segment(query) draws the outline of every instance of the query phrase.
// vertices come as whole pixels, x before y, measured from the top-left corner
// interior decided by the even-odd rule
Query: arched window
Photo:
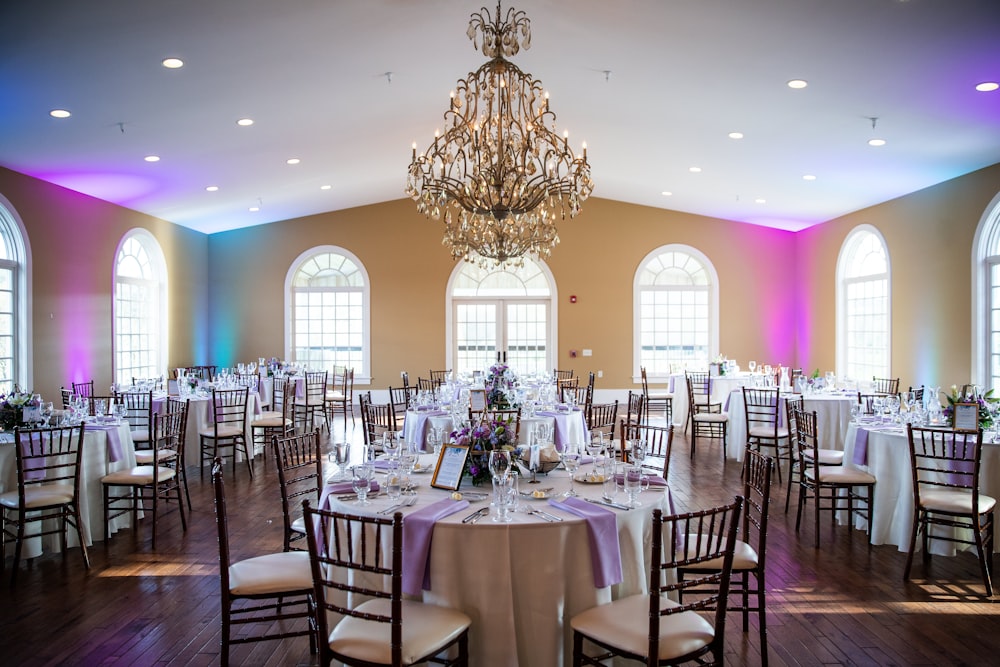
[[[837,266],[837,375],[860,380],[867,380],[873,377],[890,378],[890,266],[886,244],[878,230],[869,225],[860,225],[850,232],[842,245]]]
[[[168,356],[167,317],[167,280],[165,259],[159,244],[151,233],[143,229],[134,229],[126,233],[119,244],[115,257],[113,318],[114,324],[114,381],[121,384],[131,384],[134,379],[157,377],[165,374]]]
[[[672,372],[686,368],[706,370],[711,358],[718,354],[719,327],[718,278],[713,266],[706,256],[690,246],[672,244],[655,249],[641,261],[634,278],[634,363],[633,376],[638,379],[640,367],[645,367],[650,378],[664,378]]]
[[[316,369],[329,370],[335,365],[355,369],[355,381],[363,385],[370,381],[370,306],[370,292],[368,274],[358,258],[345,249],[332,246],[323,246],[310,249],[297,258],[290,269],[286,283],[286,295],[289,329],[286,333],[287,356],[290,361]]]
[[[460,373],[482,370],[495,362],[499,354],[519,374],[548,375],[554,367],[556,344],[555,282],[547,266],[540,261],[525,256],[522,267],[483,268],[473,263],[463,262],[456,266],[449,281],[448,292],[446,353],[449,367]]]
[[[972,327],[974,351],[972,377],[976,384],[1000,391],[1000,194],[999,192],[985,210],[978,225],[973,245],[972,277],[973,293],[973,306]]]
[[[30,250],[24,228],[12,205],[0,195],[0,394],[10,393],[15,383],[23,389],[31,390],[30,347]]]

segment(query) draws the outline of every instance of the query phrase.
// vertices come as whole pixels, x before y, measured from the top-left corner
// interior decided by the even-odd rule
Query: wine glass
[[[563,465],[569,473],[570,479],[570,489],[564,493],[564,497],[574,497],[578,495],[575,491],[574,484],[576,471],[578,470],[581,462],[581,456],[575,444],[567,444],[564,448],[560,455]]]
[[[382,444],[383,450],[386,454],[387,458],[391,460],[397,459],[400,451],[401,442],[396,439],[395,433],[387,430],[383,435]]]
[[[632,464],[640,470],[641,476],[640,480],[643,486],[644,491],[649,485],[648,477],[644,471],[644,466],[648,453],[648,446],[646,441],[642,439],[633,439],[630,444],[631,452],[630,450]]]
[[[588,455],[592,457],[592,468],[595,475],[597,474],[597,466],[599,458],[603,458],[602,455],[605,449],[604,432],[600,431],[592,431],[590,440],[587,443],[586,447]]]
[[[504,480],[510,475],[511,469],[511,459],[509,450],[499,449],[495,449],[490,451],[488,466],[493,478]]]
[[[331,458],[332,462],[336,464],[338,469],[336,480],[343,480],[345,475],[350,456],[350,443],[346,442],[337,442],[332,445]]]
[[[352,467],[352,486],[357,496],[357,505],[365,506],[371,504],[367,498],[371,485],[374,470],[374,466],[369,463],[363,463]]]
[[[757,366],[757,362],[754,360],[750,360],[748,363],[748,368],[751,374],[753,374],[754,373]]]
[[[41,417],[43,422],[43,426],[47,429],[50,425],[50,423],[54,410],[54,406],[52,402],[43,402],[41,406]]]

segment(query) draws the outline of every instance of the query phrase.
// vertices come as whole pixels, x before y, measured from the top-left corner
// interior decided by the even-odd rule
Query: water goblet
[[[748,363],[748,367],[751,374],[753,374],[754,373],[757,366],[757,362],[754,360],[750,360]]]
[[[504,478],[493,477],[493,509],[495,510],[492,516],[492,521],[499,523],[507,523],[511,521],[510,511],[513,504],[515,503],[513,478],[510,475]]]
[[[389,499],[390,503],[397,503],[402,495],[403,489],[403,475],[396,461],[391,461],[385,476],[385,480],[386,492]]]
[[[635,508],[642,505],[638,500],[638,494],[642,491],[643,481],[643,472],[641,467],[637,466],[628,466],[624,471],[623,475],[625,491],[628,497],[628,501],[627,505],[631,508]]]
[[[641,475],[641,481],[643,486],[642,490],[648,489],[649,485],[649,479],[644,470],[644,466],[648,453],[648,446],[646,441],[642,439],[635,439],[630,442],[630,448],[631,460],[634,465],[640,469]]]
[[[367,498],[371,485],[374,468],[372,464],[368,463],[363,463],[357,465],[352,468],[352,486],[357,496],[356,504],[362,506],[369,505],[370,501]]]
[[[510,475],[511,469],[511,461],[510,450],[500,449],[495,449],[490,451],[488,466],[491,473],[494,478],[506,479]]]
[[[862,413],[862,408],[860,404],[855,402],[851,404],[850,408],[851,420],[851,424],[859,424],[859,418]]]
[[[400,450],[401,442],[397,440],[394,433],[390,431],[386,431],[383,435],[382,443],[382,447],[388,459],[392,460],[398,458]]]
[[[598,459],[602,454],[605,448],[604,435],[603,431],[591,431],[591,437],[586,446],[587,452],[592,459],[592,465],[594,474],[597,475],[597,463]]]
[[[338,470],[336,478],[338,481],[344,479],[345,474],[350,456],[350,443],[346,442],[337,442],[332,445],[332,449],[330,454],[332,462],[337,466]]]
[[[54,406],[52,402],[44,402],[41,406],[41,417],[43,422],[43,426],[47,428],[50,426],[50,422],[54,411]]]

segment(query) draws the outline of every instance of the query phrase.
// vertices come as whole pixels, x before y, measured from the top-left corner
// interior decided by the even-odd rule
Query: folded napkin
[[[468,500],[456,501],[446,498],[407,515],[403,525],[403,553],[402,586],[404,594],[420,596],[423,590],[431,590],[430,576],[429,557],[434,525],[438,520],[465,509],[469,506]]]
[[[645,479],[649,482],[649,486],[666,487],[669,485],[664,478],[660,476],[645,474]],[[624,479],[624,475],[621,473],[616,474],[616,483],[622,483]]]
[[[852,460],[855,465],[868,465],[867,451],[868,447],[869,430],[864,428],[858,428],[856,432],[855,446],[853,454]]]
[[[319,506],[320,508],[329,509],[328,502],[328,496],[353,493],[354,490],[352,481],[330,483],[326,484],[321,492],[321,496]],[[379,491],[378,481],[372,480],[370,484],[369,494]]]
[[[587,525],[595,588],[601,588],[623,582],[623,577],[616,516],[612,511],[577,498],[571,497],[561,502],[551,499],[549,505],[583,518]]]
[[[388,472],[390,468],[390,462],[384,459],[380,459],[373,462],[373,469],[377,472]]]

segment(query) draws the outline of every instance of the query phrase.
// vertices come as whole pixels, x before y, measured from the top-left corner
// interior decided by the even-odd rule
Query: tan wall
[[[0,168],[0,193],[10,202],[26,229],[31,249],[33,310],[31,338],[33,345],[33,376],[30,388],[51,400],[59,401],[59,389],[73,381],[94,380],[97,392],[107,393],[112,380],[112,275],[114,255],[122,236],[131,229],[142,226],[156,237],[166,258],[169,283],[170,365],[187,364],[198,360],[207,339],[197,323],[204,323],[207,299],[207,236],[149,216]]]
[[[871,224],[881,232],[887,243],[891,266],[892,330],[891,375],[901,378],[901,385],[960,385],[970,380],[973,357],[971,346],[971,277],[972,245],[976,229],[991,200],[1000,192],[1000,164],[849,215],[799,233],[796,240],[799,263],[807,288],[803,290],[803,326],[811,341],[811,350],[801,350],[810,367],[835,368],[835,275],[839,250],[848,233],[859,224]]]
[[[548,262],[558,287],[559,368],[573,368],[579,373],[603,370],[599,388],[632,388],[632,286],[636,268],[649,251],[668,243],[690,244],[709,257],[719,274],[722,329],[720,350],[732,358],[789,363],[794,359],[794,303],[783,288],[792,279],[793,234],[709,218],[592,198],[578,218],[559,224],[561,241]],[[301,253],[320,244],[338,245],[354,253],[369,271],[372,300],[373,388],[384,388],[397,382],[402,369],[415,378],[443,365],[445,358],[445,292],[454,264],[440,243],[440,225],[417,214],[409,199],[390,202],[212,235],[209,239],[212,337],[220,365],[283,353],[283,318],[284,284],[288,268]],[[593,357],[570,358],[569,351],[593,349]],[[569,304],[570,295],[577,295],[577,304]]]

